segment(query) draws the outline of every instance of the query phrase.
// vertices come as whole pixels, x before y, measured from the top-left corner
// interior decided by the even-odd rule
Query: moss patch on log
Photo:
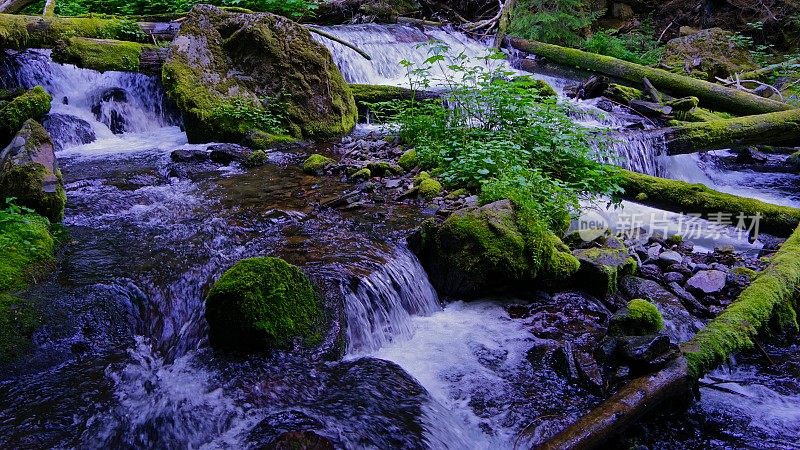
[[[68,18],[33,16],[0,14],[0,48],[24,49],[29,48],[52,48],[58,43],[74,37],[80,37],[100,39],[111,39],[127,41],[146,42],[147,37],[137,23],[128,19],[91,17],[77,18]]]
[[[699,98],[704,105],[711,108],[743,114],[757,114],[788,110],[793,107],[786,104],[705,81],[672,73],[665,70],[643,66],[607,56],[590,53],[575,49],[516,38],[511,38],[510,42],[513,47],[545,58],[555,63],[598,72],[640,84],[644,78],[648,78],[654,86],[677,97],[692,96]]]
[[[155,48],[155,46],[123,41],[74,37],[55,47],[53,54],[53,60],[62,63],[74,64],[79,67],[91,69],[102,72],[107,71],[129,71],[134,72],[140,70],[141,55],[145,47]]]
[[[736,353],[753,347],[755,338],[760,333],[766,331],[778,312],[780,316],[774,321],[786,329],[794,331],[798,329],[796,310],[797,289],[800,285],[800,228],[797,229],[781,247],[771,260],[769,264],[726,310],[713,320],[690,341],[683,345],[682,349],[688,362],[690,373],[696,378],[701,377]]]
[[[740,214],[751,217],[760,214],[759,231],[781,236],[789,236],[800,221],[800,209],[770,204],[759,200],[723,193],[713,190],[704,185],[660,178],[628,171],[621,170],[621,185],[625,191],[623,197],[659,208],[677,212],[709,214],[714,213],[729,213],[735,222]]]

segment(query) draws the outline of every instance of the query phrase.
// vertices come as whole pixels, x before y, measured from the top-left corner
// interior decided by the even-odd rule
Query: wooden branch
[[[333,41],[352,49],[367,60],[372,60],[370,55],[353,44],[346,41],[331,34],[319,29],[312,26],[305,26],[311,32],[319,35]]]

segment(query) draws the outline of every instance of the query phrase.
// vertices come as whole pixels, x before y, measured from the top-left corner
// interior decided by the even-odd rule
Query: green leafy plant
[[[505,57],[499,53],[491,53],[476,61],[463,54],[451,55],[448,48],[440,43],[429,44],[429,58],[419,66],[403,61],[412,90],[427,89],[433,86],[444,87],[445,93],[442,100],[392,102],[386,106],[394,115],[401,140],[415,148],[419,165],[435,174],[448,186],[469,189],[480,193],[485,203],[507,197],[525,212],[543,217],[554,231],[564,231],[571,213],[577,212],[580,199],[603,195],[613,195],[619,191],[616,169],[600,162],[611,158],[604,144],[604,136],[593,133],[574,122],[570,116],[570,107],[543,93],[543,85],[527,76],[517,77],[497,62]]]
[[[265,98],[261,100],[261,105],[257,105],[253,100],[241,97],[236,97],[214,109],[212,115],[218,120],[230,123],[234,123],[249,129],[257,129],[279,135],[287,134],[287,131],[283,124],[285,123],[285,106],[279,101]]]
[[[206,1],[190,0],[83,0],[58,0],[56,13],[63,16],[73,16],[93,13],[119,15],[148,15],[186,12],[194,5],[200,3],[213,4],[219,6],[244,8],[255,11],[276,13],[297,20],[312,16],[319,5],[309,0],[210,0]],[[41,8],[36,10],[41,12]]]
[[[622,34],[618,34],[613,30],[600,31],[595,33],[583,43],[583,47],[588,51],[609,56],[643,65],[654,65],[658,63],[663,52],[663,47],[652,35],[652,26],[645,23],[638,31]]]

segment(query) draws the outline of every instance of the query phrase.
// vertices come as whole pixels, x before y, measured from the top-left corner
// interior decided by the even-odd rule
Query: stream
[[[569,324],[583,316],[542,309],[532,317],[509,315],[514,305],[530,300],[509,298],[442,304],[404,238],[434,211],[385,199],[350,211],[321,207],[321,203],[352,187],[348,182],[304,175],[299,166],[309,153],[333,154],[333,143],[325,142],[270,152],[268,165],[254,169],[208,165],[181,172],[170,159],[171,151],[209,147],[190,145],[157,80],[140,74],[98,72],[52,63],[47,51],[32,50],[4,57],[0,67],[5,84],[29,88],[41,84],[53,97],[51,129],[69,200],[64,221],[68,238],[61,246],[57,271],[26,293],[44,311],[43,327],[34,335],[34,354],[0,374],[0,448],[262,448],[286,430],[313,430],[343,448],[518,448],[538,444],[598,404],[601,397],[529,362],[528,349],[544,341],[529,331],[534,319]],[[341,299],[347,342],[346,357],[338,362],[294,352],[244,356],[214,352],[208,345],[202,302],[212,282],[240,258],[275,255],[301,267],[328,295]],[[701,389],[701,397],[684,416],[659,419],[634,433],[652,448],[795,448],[800,438],[800,347],[769,347],[775,366],[756,355],[746,355],[711,376],[728,381],[729,392]],[[623,165],[643,172],[703,183],[717,189],[785,205],[800,206],[800,176],[731,170],[721,163],[727,152],[663,158],[657,140],[632,132],[615,145]],[[372,62],[322,37],[348,82],[402,85],[404,76],[399,60],[423,61],[428,55],[418,45],[435,38],[472,57],[485,55],[486,46],[450,29],[360,25],[325,28],[375,56]],[[621,129],[638,119],[623,111],[603,113],[589,100],[576,105],[576,119],[588,126]],[[561,92],[571,79],[536,74]],[[374,127],[361,124],[350,139],[375,132]],[[732,241],[743,251],[760,248],[741,239]],[[623,211],[643,209],[626,202]]]

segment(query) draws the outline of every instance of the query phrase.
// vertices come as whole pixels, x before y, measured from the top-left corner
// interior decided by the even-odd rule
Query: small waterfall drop
[[[40,84],[53,98],[50,117],[57,116],[56,124],[64,128],[64,135],[77,127],[91,127],[94,136],[81,142],[66,141],[62,143],[66,147],[88,143],[97,140],[117,138],[123,134],[144,134],[157,135],[164,134],[165,129],[172,131],[180,122],[178,115],[166,97],[158,78],[136,73],[111,71],[102,73],[93,70],[83,69],[67,64],[59,64],[52,61],[50,50],[29,50],[22,52],[9,52],[2,56],[0,66],[4,87],[31,89]]]
[[[654,176],[665,177],[669,175],[666,163],[666,142],[662,134],[655,132],[629,132],[623,135],[611,136],[611,151],[620,158],[616,163],[625,169]]]
[[[343,286],[347,319],[348,354],[361,354],[378,350],[385,345],[399,339],[408,339],[413,335],[412,316],[426,316],[441,310],[437,295],[418,259],[406,249],[398,249],[384,265],[370,274],[355,281],[352,286]]]

